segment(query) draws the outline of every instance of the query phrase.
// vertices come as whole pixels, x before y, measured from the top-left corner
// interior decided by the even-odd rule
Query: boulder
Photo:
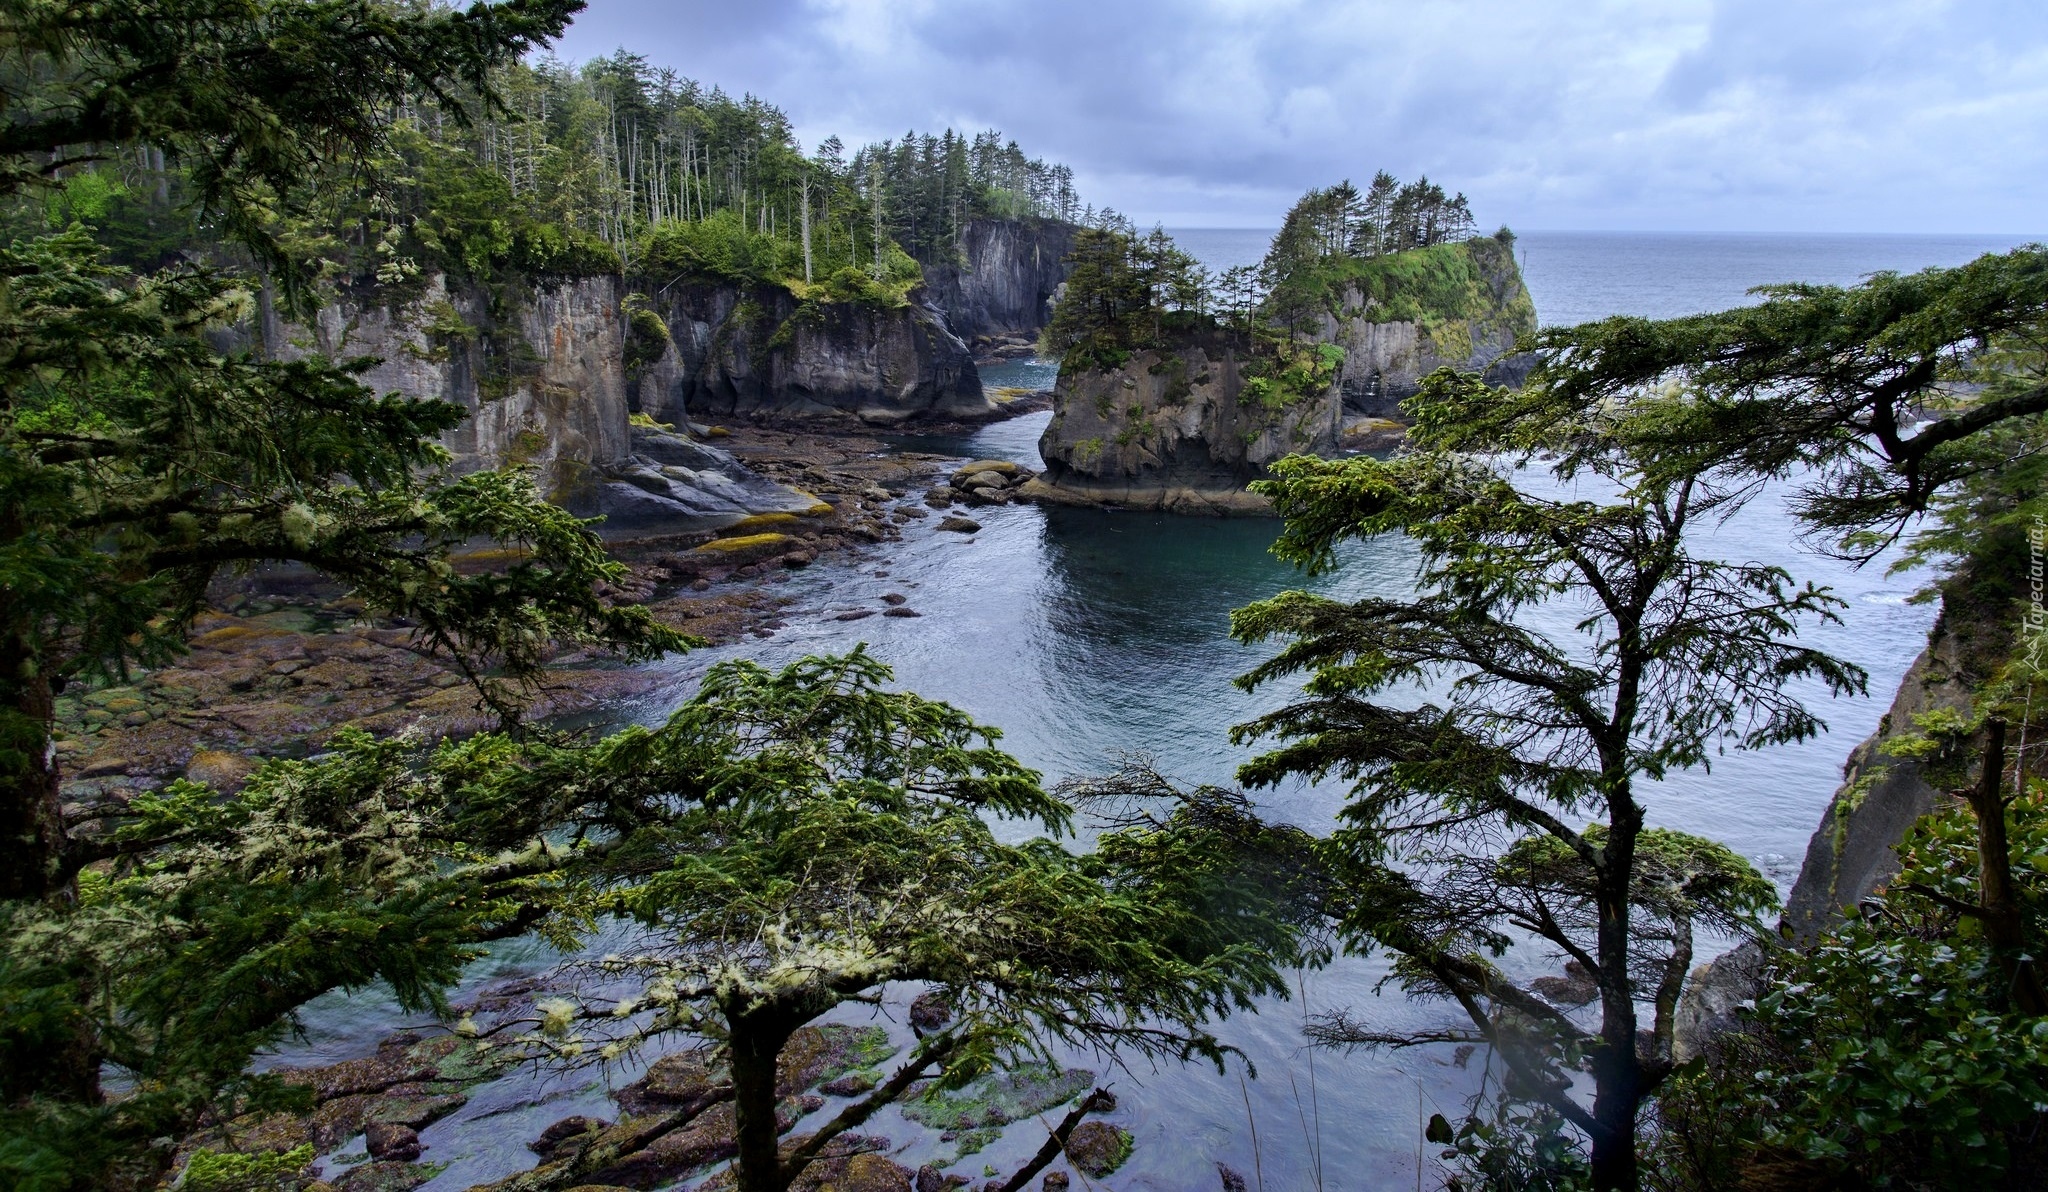
[[[528,1144],[528,1148],[546,1160],[551,1158],[566,1145],[579,1143],[589,1135],[600,1133],[610,1127],[611,1123],[582,1115],[576,1115],[558,1121],[547,1127],[538,1138]]]
[[[365,1126],[366,1149],[373,1159],[394,1162],[410,1162],[419,1158],[422,1148],[416,1131],[408,1126],[392,1122],[372,1121]]]
[[[207,786],[222,794],[230,794],[239,790],[258,765],[255,760],[240,754],[217,750],[202,749],[194,752],[185,769],[184,776],[187,780]]]
[[[1068,1173],[1061,1171],[1054,1171],[1045,1174],[1041,1183],[1042,1192],[1067,1192],[1071,1184],[1071,1178]]]
[[[367,1120],[393,1123],[419,1130],[462,1107],[469,1099],[464,1093],[428,1094],[392,1093],[375,1098],[368,1109]]]
[[[1128,1132],[1101,1121],[1086,1121],[1077,1126],[1069,1137],[1065,1150],[1070,1161],[1076,1169],[1094,1178],[1102,1178],[1123,1164],[1131,1153],[1132,1139]]]
[[[919,1033],[928,1033],[942,1028],[952,1019],[952,1009],[950,1001],[942,991],[934,990],[917,995],[909,1008],[908,1019],[910,1026]]]
[[[987,476],[997,483],[1010,483],[1020,479],[1027,470],[1012,461],[1002,460],[976,460],[957,469],[951,476],[955,485],[960,486],[973,481],[977,477]]]
[[[1673,1060],[1682,1063],[1707,1050],[1715,1038],[1745,1028],[1739,1010],[1753,1002],[1763,988],[1764,953],[1760,944],[1750,940],[1693,971],[1681,995],[1675,1012],[1672,1045]]]
[[[658,1112],[665,1108],[700,1100],[709,1094],[722,1082],[712,1066],[714,1054],[710,1048],[694,1048],[661,1057],[653,1062],[640,1079],[616,1091],[614,1097],[624,1113],[634,1115]],[[570,1118],[556,1126],[564,1126],[569,1122],[583,1119]]]
[[[927,505],[937,508],[942,508],[957,502],[959,498],[959,494],[957,490],[948,485],[939,485],[929,490],[924,498]]]
[[[938,530],[970,534],[978,533],[982,528],[982,524],[969,518],[958,516],[951,516],[941,520],[938,525]]]
[[[1589,970],[1575,959],[1566,962],[1564,976],[1549,976],[1538,978],[1530,983],[1534,992],[1555,1004],[1570,1007],[1580,1007],[1590,1004],[1599,997],[1599,990]]]
[[[838,1077],[821,1085],[820,1091],[831,1096],[850,1097],[862,1095],[872,1090],[877,1085],[873,1078],[863,1073],[855,1072]]]
[[[913,1192],[913,1172],[878,1154],[869,1153],[856,1155],[847,1160],[843,1173],[831,1185],[837,1192]]]

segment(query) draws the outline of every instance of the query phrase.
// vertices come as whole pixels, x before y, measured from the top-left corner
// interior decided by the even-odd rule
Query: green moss
[[[548,436],[537,430],[528,428],[515,435],[506,452],[505,462],[516,466],[530,463],[544,453],[549,444]]]
[[[252,1192],[287,1184],[291,1177],[302,1172],[315,1157],[315,1149],[309,1143],[289,1151],[252,1154],[227,1153],[204,1149],[195,1152],[188,1162],[180,1187],[189,1192]]]
[[[1283,340],[1273,344],[1270,354],[1260,354],[1247,361],[1243,371],[1245,385],[1238,398],[1241,404],[1258,406],[1270,414],[1277,414],[1321,396],[1335,380],[1345,357],[1343,349],[1334,344],[1298,342]]]
[[[624,362],[628,376],[634,376],[661,359],[673,342],[666,323],[649,305],[644,295],[632,294],[625,299],[623,305],[627,320],[627,331],[624,348]]]
[[[738,553],[756,549],[779,546],[793,541],[788,534],[768,532],[716,539],[696,547],[695,551],[699,553],[721,554]]]
[[[1477,327],[1502,327],[1517,334],[1535,331],[1535,309],[1514,263],[1510,245],[1491,237],[1437,245],[1369,258],[1334,257],[1318,273],[1327,308],[1334,314],[1345,314],[1337,309],[1345,291],[1354,289],[1364,298],[1364,309],[1356,315],[1374,323],[1415,322],[1430,330],[1461,320]],[[1460,354],[1440,353],[1451,359],[1470,356],[1470,350]]]
[[[1100,459],[1104,449],[1104,440],[1098,437],[1091,437],[1075,444],[1071,456],[1076,467],[1089,468],[1095,465]]]
[[[420,331],[426,342],[426,348],[406,348],[414,357],[436,364],[446,364],[455,349],[473,343],[479,335],[478,329],[467,322],[453,304],[444,298],[428,304],[421,313]]]
[[[1469,360],[1477,349],[1471,321],[1465,318],[1451,318],[1436,324],[1425,333],[1430,350],[1440,359],[1452,361]]]
[[[1036,1065],[1013,1071],[986,1075],[958,1089],[932,1088],[902,1104],[904,1117],[935,1130],[953,1133],[960,1158],[975,1153],[999,1137],[1004,1126],[1071,1101],[1091,1088],[1096,1075],[1091,1071]]]

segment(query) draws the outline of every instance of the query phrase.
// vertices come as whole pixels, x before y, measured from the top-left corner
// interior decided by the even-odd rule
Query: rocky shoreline
[[[687,1044],[644,1063],[626,1062],[603,1094],[575,1099],[582,1112],[555,1117],[544,1109],[555,1098],[540,1082],[506,1097],[501,1083],[532,1071],[534,1061],[517,1046],[494,1047],[456,1033],[403,1030],[386,1037],[369,1054],[320,1066],[277,1070],[272,1074],[303,1091],[312,1105],[302,1112],[247,1113],[185,1140],[180,1165],[207,1151],[301,1155],[296,1170],[275,1185],[291,1192],[410,1192],[474,1155],[435,1124],[459,1125],[489,1101],[491,1118],[517,1117],[498,1129],[499,1169],[521,1167],[472,1186],[478,1192],[526,1192],[568,1188],[596,1192],[688,1185],[701,1192],[733,1187],[728,1161],[738,1153],[729,1074],[712,1046]],[[996,1192],[1005,1182],[946,1171],[956,1165],[996,1172],[976,1158],[1010,1127],[1082,1098],[1086,1114],[1114,1115],[1119,1103],[1086,1069],[1053,1066],[988,1074],[958,1089],[941,1089],[928,1080],[913,1084],[899,1102],[906,1141],[851,1131],[832,1140],[794,1186],[801,1192],[935,1192],[964,1187]],[[917,1032],[938,1029],[949,1019],[943,1003],[922,995],[906,1009],[910,1034],[891,1025],[830,1022],[798,1029],[778,1063],[778,1128],[794,1146],[805,1139],[801,1126],[822,1124],[884,1081]],[[1131,1134],[1111,1121],[1091,1120],[1068,1126],[1062,1158],[1043,1178],[1042,1189],[1069,1188],[1073,1172],[1098,1179],[1119,1168],[1131,1153]],[[500,983],[457,1009],[484,1031],[518,1021],[543,985],[528,977]],[[512,1136],[528,1120],[548,1123]]]
[[[265,756],[301,756],[319,749],[346,725],[385,735],[406,730],[431,738],[477,732],[496,723],[449,661],[417,649],[410,627],[367,619],[362,604],[308,571],[273,569],[217,583],[209,610],[195,622],[189,652],[168,667],[91,691],[74,690],[60,699],[56,746],[74,811],[182,776],[232,789]],[[1004,500],[1030,473],[998,460],[981,485],[953,487],[945,474],[957,458],[899,449],[870,429],[760,422],[721,428],[716,443],[762,477],[816,498],[805,512],[761,514],[712,530],[616,539],[610,546],[629,572],[605,597],[648,606],[665,623],[715,645],[772,634],[784,627],[794,601],[783,589],[793,573],[824,559],[844,558],[900,538],[905,524]],[[530,716],[542,720],[590,714],[653,691],[657,676],[590,654],[565,652],[555,658],[533,694]],[[1043,408],[1044,394],[1003,405],[1001,417]],[[482,551],[461,564],[482,569],[502,560]],[[933,431],[962,430],[976,424],[934,424]]]

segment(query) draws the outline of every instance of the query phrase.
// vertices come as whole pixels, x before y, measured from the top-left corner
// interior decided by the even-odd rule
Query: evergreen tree
[[[1671,1036],[1698,925],[1732,929],[1773,901],[1770,886],[1726,848],[1646,824],[1638,784],[1703,764],[1720,748],[1753,749],[1812,736],[1821,724],[1785,687],[1808,678],[1839,694],[1862,691],[1862,672],[1791,640],[1800,624],[1833,619],[1841,601],[1772,567],[1697,557],[1688,544],[1697,527],[1725,518],[1753,487],[1714,471],[1647,476],[1636,438],[1688,403],[1681,393],[1615,418],[1603,409],[1535,436],[1516,426],[1491,439],[1471,432],[1471,414],[1506,395],[1442,369],[1408,405],[1416,417],[1409,453],[1387,460],[1283,459],[1260,485],[1286,521],[1275,553],[1317,571],[1331,566],[1343,540],[1402,532],[1419,548],[1422,568],[1416,597],[1342,602],[1293,591],[1234,613],[1233,632],[1245,642],[1283,641],[1281,652],[1239,681],[1248,688],[1306,674],[1303,697],[1234,731],[1234,739],[1283,741],[1240,772],[1253,785],[1336,774],[1354,783],[1343,826],[1322,850],[1339,886],[1339,924],[1359,946],[1395,952],[1395,974],[1411,992],[1453,1000],[1509,1069],[1513,1094],[1534,1101],[1588,1139],[1594,1188],[1636,1189],[1639,1110],[1673,1071]],[[1521,931],[1583,966],[1597,989],[1599,1026],[1589,1030],[1491,964]],[[1614,495],[1545,497],[1516,482],[1516,464],[1571,451],[1558,482]],[[1326,1042],[1396,1046],[1409,1039],[1340,1018],[1325,1024]],[[1570,608],[1575,633],[1548,634],[1530,627],[1529,614],[1548,605]],[[1582,1064],[1592,1077],[1590,1107],[1573,1087]],[[1433,695],[1418,708],[1408,696],[1416,684]]]
[[[422,646],[449,652],[509,720],[552,642],[583,642],[642,657],[683,643],[640,610],[607,607],[594,585],[619,573],[593,535],[512,472],[448,476],[438,437],[465,416],[459,406],[373,394],[355,380],[362,366],[221,356],[208,333],[252,316],[256,282],[187,264],[140,276],[110,262],[82,229],[20,239],[0,251],[0,743],[0,1007],[0,1167],[11,1181],[52,1188],[149,1186],[171,1156],[151,1141],[181,1133],[285,1026],[294,1007],[324,989],[384,978],[410,1003],[429,1002],[473,942],[516,923],[519,862],[450,874],[403,843],[357,836],[378,782],[360,774],[330,799],[283,775],[229,802],[192,787],[87,812],[99,830],[66,821],[51,737],[54,697],[65,688],[171,658],[219,569],[286,560],[317,567],[418,628]],[[579,5],[570,0],[514,0],[457,11],[349,0],[194,7],[179,0],[110,0],[20,9],[0,60],[9,119],[0,147],[0,199],[23,205],[101,163],[139,161],[181,172],[202,215],[241,235],[291,288],[310,279],[286,241],[310,185],[348,187],[386,151],[395,111],[431,102],[450,120],[469,119],[465,94],[490,111],[490,73],[558,33]],[[458,575],[449,553],[481,538],[517,548],[524,560],[493,574]],[[135,1083],[126,1097],[102,1099],[99,1076],[109,1063]],[[296,834],[306,851],[268,852]]]
[[[1226,1051],[1202,1024],[1285,988],[1276,964],[1295,953],[1295,934],[1312,910],[1313,885],[1284,875],[1307,873],[1304,833],[1265,827],[1234,804],[1203,798],[1103,837],[1095,853],[1077,857],[1045,838],[1004,845],[990,827],[991,816],[1033,822],[1058,835],[1073,811],[1039,787],[1038,776],[993,747],[997,735],[950,707],[884,689],[890,672],[859,649],[845,657],[808,659],[775,672],[744,661],[714,667],[696,696],[659,729],[629,731],[590,751],[549,760],[546,770],[576,772],[583,787],[675,809],[599,859],[591,875],[588,914],[626,916],[646,929],[640,941],[583,965],[594,992],[541,1004],[527,1043],[567,1059],[612,1054],[651,1037],[680,1032],[719,1040],[737,1120],[737,1186],[747,1192],[784,1192],[838,1138],[927,1078],[955,1087],[996,1065],[1048,1061],[1052,1043],[1221,1063]],[[796,1030],[845,1002],[875,997],[888,982],[922,982],[951,1008],[951,1023],[923,1037],[892,1075],[786,1151],[776,1139],[777,1059]],[[616,1157],[596,1151],[552,1164],[515,1182],[520,1189],[569,1186]],[[649,1128],[673,1129],[707,1106],[698,1103]]]

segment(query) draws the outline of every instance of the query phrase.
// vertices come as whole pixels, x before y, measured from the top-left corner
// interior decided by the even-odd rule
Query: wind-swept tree
[[[1491,410],[1475,410],[1474,435],[1547,434],[1596,407],[1658,401],[1659,386],[1682,382],[1689,400],[1666,407],[1667,421],[1644,429],[1639,451],[1656,472],[1681,473],[1707,466],[1741,469],[1757,477],[1800,475],[1801,512],[1826,533],[1851,535],[1849,549],[1869,555],[1951,485],[2000,465],[1987,458],[1983,432],[2010,420],[2048,413],[2048,374],[2043,368],[2042,327],[2048,324],[2048,250],[2035,246],[1980,258],[1958,268],[1876,274],[1857,286],[1790,285],[1759,287],[1757,304],[1665,321],[1625,317],[1541,332],[1534,340],[1542,361],[1526,388]]]
[[[612,1054],[650,1036],[688,1032],[716,1040],[728,1069],[737,1127],[737,1186],[746,1192],[784,1192],[833,1141],[928,1077],[959,1084],[998,1064],[1048,1059],[1053,1043],[1221,1062],[1227,1050],[1202,1028],[1261,994],[1285,993],[1277,966],[1293,954],[1304,901],[1262,872],[1274,856],[1306,858],[1302,834],[1269,828],[1238,808],[1205,801],[1105,836],[1093,854],[1074,855],[1047,838],[1003,844],[990,819],[1023,819],[1060,834],[1072,810],[1040,788],[1039,777],[993,746],[998,735],[949,706],[885,689],[889,670],[860,649],[844,657],[807,659],[776,672],[742,661],[714,667],[697,695],[660,728],[628,731],[567,763],[584,787],[674,808],[623,842],[594,871],[590,911],[636,920],[644,934],[613,954],[581,966],[604,992],[544,1003],[532,1042],[568,1055]],[[787,1150],[777,1144],[777,1059],[797,1029],[849,1001],[874,999],[889,982],[924,982],[952,1007],[951,1024],[922,1038],[893,1075]],[[516,1182],[519,1188],[568,1187],[609,1160],[597,1152],[566,1159]],[[711,1102],[700,1102],[649,1129],[678,1128]]]
[[[1303,697],[1234,731],[1237,741],[1280,740],[1240,773],[1253,786],[1335,774],[1354,788],[1324,855],[1342,881],[1339,923],[1360,946],[1393,950],[1399,977],[1411,990],[1452,999],[1510,1069],[1516,1094],[1538,1101],[1585,1135],[1596,1188],[1635,1189],[1639,1108],[1671,1072],[1672,1012],[1688,972],[1695,926],[1731,927],[1770,902],[1770,888],[1739,858],[1714,844],[1648,825],[1642,785],[1707,763],[1720,748],[1755,749],[1812,736],[1822,725],[1787,688],[1808,679],[1837,694],[1863,690],[1862,672],[1792,640],[1801,624],[1832,619],[1841,601],[1766,565],[1696,556],[1692,537],[1735,509],[1743,492],[1706,473],[1644,478],[1634,441],[1686,398],[1641,404],[1622,419],[1597,411],[1541,437],[1480,439],[1468,432],[1474,412],[1506,397],[1474,379],[1439,369],[1411,402],[1413,450],[1390,460],[1282,460],[1261,487],[1286,521],[1275,552],[1315,572],[1334,566],[1341,542],[1399,532],[1415,542],[1421,562],[1417,597],[1340,602],[1296,591],[1238,610],[1232,629],[1242,641],[1283,641],[1280,653],[1239,681],[1248,688],[1306,675]],[[1494,961],[1516,938],[1529,938],[1584,966],[1597,992],[1597,1022],[1587,1023],[1513,982]],[[1517,480],[1516,462],[1577,445],[1550,495]],[[1324,1036],[1334,1041],[1397,1042],[1368,1026],[1334,1020]],[[1571,1087],[1580,1067],[1591,1071],[1590,1106]]]
[[[143,276],[109,264],[87,234],[73,228],[0,247],[0,928],[0,1172],[46,1188],[151,1186],[171,1153],[155,1144],[197,1120],[306,997],[381,977],[418,1002],[455,968],[463,946],[519,918],[473,873],[466,894],[449,893],[398,837],[323,851],[306,823],[196,790],[66,816],[52,734],[54,699],[65,688],[171,658],[218,571],[270,561],[304,562],[353,587],[374,609],[406,617],[427,647],[448,651],[508,719],[553,641],[580,641],[642,657],[683,643],[640,611],[607,607],[594,585],[618,573],[593,535],[511,472],[449,477],[437,437],[465,416],[459,406],[374,394],[356,381],[362,366],[222,356],[208,335],[252,316],[256,282],[184,264]],[[81,5],[15,5],[0,53],[0,202],[33,202],[49,184],[139,147],[189,177],[199,212],[242,236],[289,283],[305,277],[272,233],[313,181],[349,187],[383,149],[395,106],[487,93],[490,72],[560,32],[576,0],[510,0],[457,10],[356,0],[195,5],[176,0],[101,0]],[[525,561],[492,574],[457,575],[449,554],[482,538],[518,548]],[[99,1083],[109,1065],[134,1088],[109,1101]],[[236,837],[241,822],[268,825],[262,844]],[[349,804],[340,798],[300,810],[317,820]],[[303,854],[267,854],[302,829]],[[351,946],[357,929],[390,946]]]

